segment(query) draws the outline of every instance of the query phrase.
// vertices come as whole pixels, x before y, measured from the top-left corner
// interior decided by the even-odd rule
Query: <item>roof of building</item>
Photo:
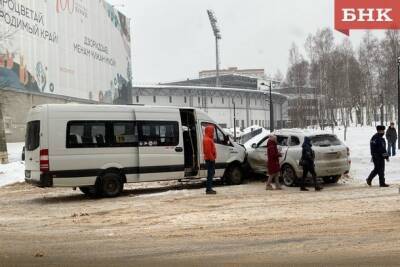
[[[158,89],[160,90],[165,89],[180,90],[178,89],[185,90],[192,90],[207,91],[211,91],[229,94],[232,93],[242,93],[262,95],[269,95],[268,92],[259,90],[247,89],[235,88],[221,87],[199,86],[193,85],[189,86],[173,85],[133,85],[132,89]],[[272,92],[273,97],[281,99],[282,101],[286,101],[288,99],[287,96],[281,94],[276,92]]]
[[[220,87],[229,88],[236,88],[245,89],[258,90],[258,79],[253,77],[243,76],[245,75],[232,74],[227,75],[222,75],[219,77],[220,81]],[[164,85],[173,85],[192,86],[215,87],[216,83],[216,77],[206,77],[208,78],[193,79],[189,79],[185,81],[181,81],[169,83],[165,83]]]

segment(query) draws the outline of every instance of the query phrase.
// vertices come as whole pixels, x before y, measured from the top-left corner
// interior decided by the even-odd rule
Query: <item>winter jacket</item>
[[[216,151],[214,140],[214,126],[210,125],[205,128],[205,134],[203,138],[203,146],[204,160],[209,161],[215,161],[217,156]]]
[[[377,133],[371,138],[370,145],[371,155],[373,158],[374,159],[383,159],[387,158],[386,142],[384,138]]]
[[[279,159],[281,156],[281,155],[278,150],[276,141],[268,140],[267,145],[267,161],[268,159],[267,166],[269,175],[270,174],[274,174],[280,172],[280,166]]]
[[[390,143],[396,143],[398,137],[397,136],[397,132],[395,128],[389,127],[386,132],[386,138],[389,144]]]
[[[302,146],[302,154],[301,161],[303,162],[302,166],[305,167],[313,167],[314,165],[315,158],[315,154],[312,148],[311,140],[307,137],[306,137]]]

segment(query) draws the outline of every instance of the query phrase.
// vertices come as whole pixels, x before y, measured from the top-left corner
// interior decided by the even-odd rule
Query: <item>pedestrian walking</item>
[[[305,187],[306,179],[309,172],[312,176],[313,180],[315,189],[315,191],[321,191],[323,188],[319,185],[318,184],[315,169],[315,154],[312,148],[312,146],[311,141],[309,137],[305,137],[304,142],[302,146],[302,156],[300,162],[300,166],[304,167],[303,168],[303,174],[300,185],[301,186],[300,190],[303,191],[310,191]]]
[[[370,148],[373,164],[374,162],[374,169],[366,180],[367,183],[370,187],[372,184],[372,180],[379,174],[379,179],[380,187],[389,187],[385,181],[385,160],[389,161],[389,155],[386,149],[386,142],[384,138],[385,132],[385,126],[377,126],[377,132],[371,139],[370,144]]]
[[[215,161],[217,156],[216,151],[214,140],[214,133],[215,129],[213,125],[208,125],[205,129],[205,133],[203,139],[203,147],[204,159],[206,163],[207,171],[206,193],[207,194],[217,194],[215,193],[217,192],[212,189],[213,184],[213,180],[215,173]]]
[[[394,122],[391,122],[389,127],[386,132],[386,137],[388,144],[388,150],[387,148],[388,155],[394,157],[396,154],[396,144],[398,136],[396,131]]]
[[[266,185],[266,190],[273,190],[273,188],[271,184],[274,179],[275,181],[275,188],[276,190],[280,190],[282,189],[279,181],[280,177],[280,171],[281,171],[280,167],[279,158],[283,156],[281,154],[278,150],[277,143],[277,136],[273,135],[269,137],[267,144],[267,159],[268,179]]]

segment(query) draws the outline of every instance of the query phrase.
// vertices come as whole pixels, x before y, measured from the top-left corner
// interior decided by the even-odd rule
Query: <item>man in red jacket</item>
[[[267,143],[267,160],[268,178],[266,186],[266,190],[273,190],[273,188],[271,184],[273,179],[275,179],[276,190],[280,190],[282,189],[279,181],[280,175],[280,166],[279,159],[282,155],[279,153],[277,145],[277,138],[275,135],[271,135]]]
[[[203,138],[203,147],[204,159],[206,163],[208,174],[207,172],[206,194],[216,194],[216,192],[212,188],[213,179],[215,174],[215,161],[217,156],[216,151],[214,140],[214,133],[215,129],[213,125],[208,125],[205,129],[205,134]]]

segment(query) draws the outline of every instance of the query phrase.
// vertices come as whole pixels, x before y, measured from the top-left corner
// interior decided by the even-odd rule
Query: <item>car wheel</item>
[[[115,173],[107,173],[100,178],[100,183],[99,188],[101,188],[102,196],[107,198],[111,198],[119,196],[123,190],[123,183],[119,175]]]
[[[341,177],[342,176],[332,176],[330,177],[324,177],[323,179],[324,183],[329,184],[334,184],[338,182]]]
[[[226,177],[225,179],[228,185],[238,185],[242,184],[243,180],[243,172],[240,166],[234,165],[230,167],[229,168],[227,171]]]
[[[282,168],[282,176],[283,182],[286,186],[291,187],[295,185],[297,177],[296,176],[294,169],[289,165],[284,165]]]
[[[92,198],[99,197],[99,190],[94,186],[90,186],[86,187],[79,187],[80,191],[86,195]]]

